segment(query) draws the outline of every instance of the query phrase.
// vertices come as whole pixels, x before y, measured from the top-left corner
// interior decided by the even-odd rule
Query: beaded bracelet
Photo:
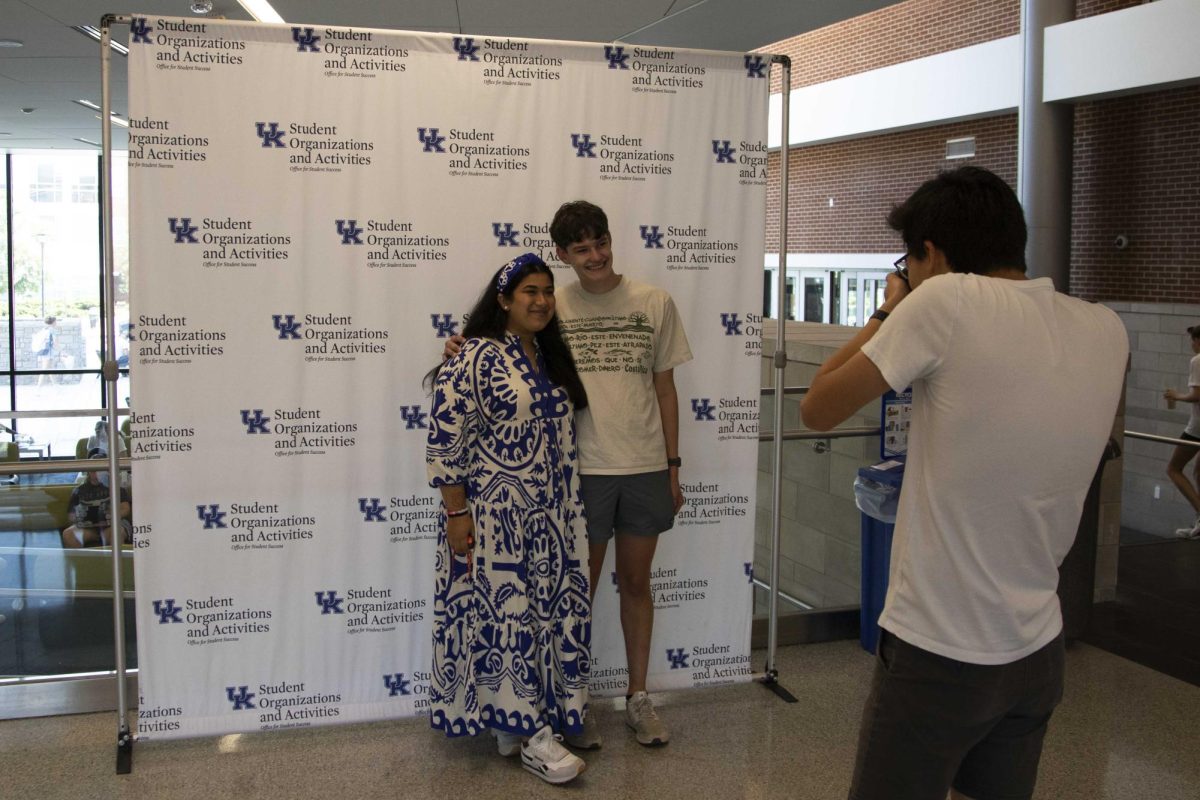
[[[447,509],[445,513],[446,513],[447,518],[451,518],[463,516],[470,514],[470,507],[465,507],[458,510],[452,511]]]

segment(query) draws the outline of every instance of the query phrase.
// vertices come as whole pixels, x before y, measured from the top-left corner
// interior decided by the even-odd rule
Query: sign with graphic
[[[747,679],[749,644],[762,317],[756,313],[763,257],[768,69],[762,56],[662,48],[144,16],[135,19],[130,38],[131,453],[137,490],[134,537],[138,593],[139,736],[168,738],[364,721],[429,713],[435,557],[441,498],[427,483],[424,453],[431,406],[423,381],[450,337],[462,333],[486,280],[504,261],[531,250],[553,267],[560,290],[576,278],[557,257],[548,224],[561,203],[583,197],[608,211],[616,271],[670,292],[696,358],[676,368],[685,506],[659,544],[651,580],[657,614],[648,681],[652,689],[708,686]],[[649,319],[632,312],[563,323],[581,372],[646,371],[655,334]],[[627,672],[611,563],[594,607],[590,686],[596,695],[623,694]]]
[[[889,389],[882,397],[881,411],[880,458],[885,459],[906,454],[913,407],[912,388],[908,386],[904,391],[898,392]]]

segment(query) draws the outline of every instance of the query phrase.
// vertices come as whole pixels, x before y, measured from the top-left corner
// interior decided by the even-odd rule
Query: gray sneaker
[[[626,702],[626,723],[635,733],[636,739],[640,744],[649,746],[666,744],[669,740],[669,733],[657,715],[650,698],[646,692],[641,691],[634,693]]]
[[[569,734],[564,737],[565,743],[572,748],[580,750],[590,750],[599,749],[602,745],[602,738],[598,729],[594,707],[590,707],[586,713],[583,723],[581,732],[577,734]]]

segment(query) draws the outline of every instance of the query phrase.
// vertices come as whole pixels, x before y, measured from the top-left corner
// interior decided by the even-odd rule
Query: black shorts
[[[1200,442],[1200,438],[1192,435],[1185,431],[1180,434],[1178,438],[1186,441],[1195,442]]]
[[[1065,647],[1062,635],[1023,659],[1005,665],[978,665],[953,660],[918,648],[881,629],[874,675],[860,731],[855,769],[849,796],[852,800],[945,800],[950,787],[975,800],[1023,800],[1032,797],[1044,736],[1049,718],[1062,697]]]

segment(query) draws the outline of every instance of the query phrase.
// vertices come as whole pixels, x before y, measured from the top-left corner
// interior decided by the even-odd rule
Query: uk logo
[[[279,128],[279,123],[275,122],[266,123],[262,122],[256,122],[255,125],[256,132],[262,141],[261,147],[266,148],[286,148],[283,139],[285,132]]]
[[[363,228],[357,226],[355,218],[348,220],[336,220],[336,226],[337,232],[342,238],[341,245],[362,245],[361,235]]]
[[[158,600],[153,601],[154,612],[159,618],[159,624],[178,623],[183,622],[179,615],[182,610],[182,608],[175,605],[175,600],[170,598],[162,601]]]
[[[641,238],[643,239],[645,249],[663,249],[664,246],[662,241],[663,235],[660,231],[658,225],[650,225],[652,226],[639,225]]]
[[[458,55],[458,60],[478,62],[480,60],[477,55],[479,48],[471,37],[454,37],[453,42],[453,49]]]
[[[727,163],[732,164],[736,162],[733,156],[736,151],[731,145],[730,140],[712,140],[712,148],[716,158],[716,163]]]
[[[254,409],[253,411],[249,410],[240,410],[242,423],[247,427],[247,434],[268,434],[267,424],[271,418],[264,415],[262,409]]]
[[[691,401],[691,407],[697,421],[715,421],[714,413],[715,409],[709,398],[693,398]]]
[[[345,598],[338,597],[336,590],[330,590],[326,592],[318,591],[314,593],[316,598],[317,605],[321,610],[321,615],[336,614],[343,614],[342,604]]]
[[[297,340],[302,338],[299,332],[302,324],[295,321],[295,315],[290,314],[284,315],[277,315],[272,315],[274,327],[278,334],[280,340],[296,339]]]
[[[450,313],[440,315],[435,313],[430,315],[432,326],[436,332],[438,338],[448,338],[458,334],[458,323]]]
[[[364,516],[364,522],[385,522],[384,512],[386,507],[381,504],[379,498],[358,498],[358,504],[361,512]]]
[[[592,142],[590,134],[581,134],[571,133],[571,141],[576,150],[576,158],[596,158],[595,149],[596,143]]]
[[[388,696],[393,697],[401,695],[411,695],[410,681],[405,678],[405,673],[396,673],[392,675],[383,675],[383,681],[385,686],[388,690]]]
[[[492,225],[493,235],[497,238],[498,246],[502,247],[507,246],[518,247],[517,237],[518,233],[514,228],[512,222],[499,223],[495,221]]]
[[[744,58],[745,67],[747,71],[747,77],[766,79],[766,71],[767,64],[761,55],[752,55],[746,54]]]
[[[688,660],[689,656],[683,648],[666,649],[667,657],[670,663],[671,670],[682,669],[686,669],[690,668]]]
[[[405,429],[410,430],[417,429],[426,427],[428,414],[422,412],[420,404],[411,406],[404,405],[400,407],[400,413],[401,417],[405,423]]]
[[[623,46],[605,46],[604,50],[609,69],[614,69],[629,70],[628,62],[629,55],[625,54]]]
[[[221,511],[219,504],[211,504],[208,506],[200,505],[196,506],[199,520],[204,523],[203,525],[204,529],[211,529],[215,528],[222,529],[228,527],[224,520],[227,514]]]
[[[420,127],[418,130],[418,136],[419,140],[423,145],[423,152],[429,152],[444,153],[446,149],[442,146],[445,141],[445,136],[439,136],[439,129],[435,127],[429,128]]]
[[[255,693],[249,692],[247,686],[241,686],[236,688],[234,687],[226,687],[226,693],[228,700],[232,703],[234,711],[243,710],[249,710],[253,708],[253,700]]]
[[[726,336],[742,335],[742,321],[737,313],[726,313],[722,312],[720,316],[722,325],[724,326],[724,331]]]
[[[150,34],[154,32],[154,28],[148,25],[146,17],[137,17],[132,22],[130,26],[130,39],[131,43],[136,43],[151,44]]]
[[[174,235],[176,244],[185,243],[198,243],[195,234],[199,229],[195,226],[191,225],[191,218],[168,218],[170,232]]]
[[[309,52],[318,53],[320,51],[317,45],[321,38],[319,35],[315,35],[313,27],[292,27],[292,36],[298,47],[298,52]]]

